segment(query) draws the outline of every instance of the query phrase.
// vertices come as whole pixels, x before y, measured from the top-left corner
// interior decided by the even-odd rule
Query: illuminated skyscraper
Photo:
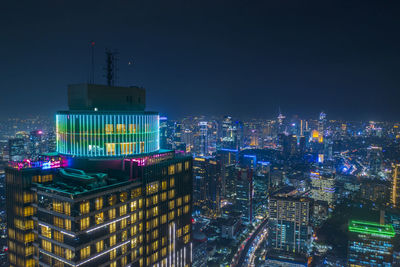
[[[390,201],[394,208],[399,208],[400,206],[400,164],[395,164],[391,167],[393,168],[392,181],[391,190],[391,194]]]
[[[144,111],[145,89],[134,87],[112,87],[96,85],[75,85],[69,87],[69,111],[58,112],[56,117],[57,135],[57,154],[42,156],[36,161],[13,162],[6,170],[7,202],[9,241],[9,258],[11,266],[170,266],[182,266],[191,265],[192,162],[191,157],[168,150],[159,150],[159,117],[157,113]]]
[[[289,252],[295,254],[301,254],[305,255],[307,252],[307,247],[311,237],[310,217],[311,215],[311,203],[309,199],[305,198],[275,194],[269,200],[269,240],[269,249],[273,251],[282,252]]]
[[[199,150],[198,152],[200,156],[207,156],[208,154],[209,137],[208,134],[208,124],[206,121],[202,121],[198,123],[199,129]]]
[[[393,241],[395,234],[395,232],[392,225],[384,225],[371,222],[353,220],[349,222],[348,266],[352,267],[365,266],[392,266],[393,254]]]
[[[326,201],[331,206],[334,202],[336,197],[335,192],[335,180],[333,174],[329,173],[311,172],[310,176],[311,184],[311,198],[318,201]]]

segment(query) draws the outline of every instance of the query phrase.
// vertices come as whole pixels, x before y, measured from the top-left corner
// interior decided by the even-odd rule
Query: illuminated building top
[[[68,101],[69,111],[58,112],[56,118],[57,152],[63,155],[82,157],[94,157],[98,158],[111,157],[130,157],[138,155],[157,152],[160,148],[159,141],[159,114],[155,112],[145,112],[145,89],[137,87],[119,87],[89,84],[78,84],[68,86]]]
[[[395,232],[393,226],[388,224],[384,225],[376,223],[364,221],[360,221],[352,220],[349,224],[349,231],[352,232],[363,234],[367,234],[379,236],[389,238],[391,238],[395,236]]]

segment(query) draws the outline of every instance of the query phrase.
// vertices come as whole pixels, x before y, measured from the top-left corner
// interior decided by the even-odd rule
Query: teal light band
[[[89,113],[63,112],[56,115],[57,148],[57,152],[61,154],[82,157],[127,157],[131,155],[135,155],[151,153],[159,150],[159,114],[149,112],[137,113],[103,113],[97,112]]]
[[[395,236],[395,232],[393,226],[388,224],[383,225],[376,223],[364,221],[360,221],[352,220],[349,224],[349,231],[358,233],[365,234],[377,235],[385,237],[390,237],[390,238]]]

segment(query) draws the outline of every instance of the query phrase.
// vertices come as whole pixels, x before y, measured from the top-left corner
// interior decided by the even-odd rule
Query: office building
[[[392,180],[390,196],[390,201],[391,205],[395,208],[399,208],[400,206],[400,164],[393,164],[392,169]]]
[[[326,201],[329,205],[333,204],[336,198],[335,189],[335,183],[334,174],[330,173],[315,172],[311,172],[310,174],[311,192],[311,197],[315,200],[322,201]]]
[[[192,258],[191,232],[192,194],[192,160],[190,156],[169,150],[159,150],[159,117],[157,113],[144,111],[145,89],[134,87],[112,87],[96,85],[75,85],[69,87],[69,111],[58,112],[56,117],[57,137],[57,153],[40,157],[38,161],[13,162],[6,170],[7,202],[9,240],[9,259],[11,266],[170,266],[191,266]],[[20,199],[17,203],[13,198]]]
[[[349,267],[368,266],[392,266],[393,256],[393,241],[395,234],[395,232],[392,225],[387,225],[364,221],[351,220],[349,224],[348,265]]]

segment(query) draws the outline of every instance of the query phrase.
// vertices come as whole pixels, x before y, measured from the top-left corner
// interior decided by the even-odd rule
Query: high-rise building
[[[193,164],[193,174],[194,172],[193,181],[194,188],[193,197],[194,205],[195,209],[200,211],[204,215],[210,217],[215,217],[220,214],[220,210],[221,184],[221,168],[219,163],[215,158],[207,157],[195,157]]]
[[[242,213],[242,219],[244,222],[251,223],[253,219],[253,170],[249,168],[241,168],[237,170],[236,193],[235,208],[236,206],[237,211]]]
[[[199,150],[198,152],[200,156],[207,156],[208,154],[209,137],[208,134],[208,124],[206,121],[202,121],[198,123],[199,129]]]
[[[41,130],[34,130],[36,131],[31,131],[29,137],[29,157],[32,159],[37,159],[41,154],[45,152],[44,150],[43,137],[43,131]]]
[[[22,161],[26,156],[25,144],[25,140],[22,138],[14,138],[8,140],[9,160],[12,161]]]
[[[9,245],[9,260],[11,266],[186,266],[190,266],[192,261],[191,229],[192,197],[192,160],[190,156],[159,148],[159,117],[157,113],[144,111],[145,89],[134,87],[113,87],[94,85],[76,85],[69,87],[69,111],[58,112],[56,119],[57,133],[57,154],[39,157],[38,161],[13,162],[6,170],[7,202]]]
[[[392,180],[390,201],[394,208],[399,208],[400,206],[400,164],[393,164],[392,169],[393,169],[392,174]]]
[[[310,175],[311,191],[311,197],[315,200],[322,201],[326,201],[329,205],[333,204],[336,198],[335,191],[335,183],[334,174],[330,173],[313,172],[312,171]]]
[[[295,254],[300,254],[304,255],[307,253],[307,249],[311,236],[310,215],[311,217],[311,202],[309,199],[300,197],[276,193],[269,198],[269,220],[268,224],[269,228],[269,249],[273,251],[282,252],[289,252]]]
[[[395,232],[392,225],[386,225],[364,221],[359,221],[351,220],[349,224],[348,265],[349,267],[368,266],[392,266],[393,254],[393,241],[395,234]]]

